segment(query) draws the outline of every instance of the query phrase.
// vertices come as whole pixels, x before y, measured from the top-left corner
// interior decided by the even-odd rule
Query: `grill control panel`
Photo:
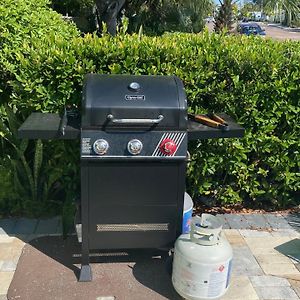
[[[140,132],[116,132],[94,131],[82,131],[81,136],[81,158],[95,158],[99,159],[110,158],[128,158],[132,159],[143,158],[160,158],[164,157],[170,159],[186,158],[187,148],[187,132],[162,132],[158,131]]]

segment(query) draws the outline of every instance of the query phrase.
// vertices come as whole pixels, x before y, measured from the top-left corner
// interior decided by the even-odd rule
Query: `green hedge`
[[[33,111],[53,112],[60,111],[65,104],[80,104],[83,76],[89,72],[101,73],[152,74],[175,74],[183,80],[187,92],[190,111],[198,113],[209,111],[222,111],[230,115],[247,129],[244,139],[223,139],[189,143],[189,149],[193,157],[188,170],[188,190],[194,195],[209,195],[223,203],[234,203],[248,201],[281,207],[294,203],[299,204],[299,149],[300,56],[300,42],[278,42],[267,39],[209,34],[184,34],[176,33],[155,37],[128,35],[122,32],[116,37],[87,35],[81,38],[74,25],[63,22],[59,15],[47,8],[47,1],[18,1],[4,0],[0,6],[0,86],[1,92],[0,99],[14,109],[20,120]],[[45,159],[49,160],[48,165],[63,169],[59,182],[65,191],[78,186],[78,180],[73,178],[76,174],[78,151],[71,142],[53,142],[45,144]],[[34,147],[30,146],[25,154],[29,161]],[[5,111],[2,116],[5,125],[9,121]],[[2,146],[2,156],[6,158],[8,154]],[[61,155],[62,150],[67,151],[68,155]],[[3,146],[7,142],[2,140]]]

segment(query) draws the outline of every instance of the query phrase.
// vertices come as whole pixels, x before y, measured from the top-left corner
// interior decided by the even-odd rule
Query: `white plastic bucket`
[[[189,233],[191,228],[191,223],[193,208],[193,203],[192,199],[189,194],[185,192],[184,199],[184,206],[182,224],[182,234]]]

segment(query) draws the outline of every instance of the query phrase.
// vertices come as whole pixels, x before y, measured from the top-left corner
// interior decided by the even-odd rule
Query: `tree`
[[[284,13],[284,18],[283,23],[288,26],[291,26],[293,20],[294,21],[299,21],[300,17],[300,7],[299,0],[264,0],[263,5],[265,10],[271,10],[278,14],[279,11],[280,15],[282,10]]]
[[[204,26],[204,19],[213,9],[213,0],[52,0],[52,7],[57,11],[63,14],[67,14],[78,18],[73,18],[75,22],[79,17],[88,17],[91,21],[95,23],[95,16],[90,17],[93,6],[96,6],[96,19],[101,32],[102,22],[106,23],[109,34],[115,34],[118,19],[124,14],[129,20],[128,32],[137,32],[142,26],[145,33],[154,35],[161,34],[166,31],[173,31],[192,32],[196,33],[202,30]]]
[[[208,0],[183,0],[180,4],[179,9],[181,13],[181,17],[183,21],[186,20],[190,22],[189,31],[192,32],[200,32],[202,29],[204,25],[204,19],[213,9],[213,5],[212,1]]]
[[[94,0],[52,0],[52,5],[51,5],[53,9],[64,15],[68,15],[76,17],[80,16],[85,15],[90,12],[93,7],[94,3]]]
[[[108,32],[113,35],[115,35],[117,30],[117,25],[118,17],[123,6],[124,6],[125,0],[95,0],[96,6],[96,14],[99,26],[99,29],[102,30],[102,21],[106,24]]]
[[[276,19],[278,19],[285,25],[289,26],[294,22],[299,22],[300,20],[300,5],[299,0],[253,0],[253,2],[257,4],[265,10],[266,12],[274,14]],[[281,15],[283,11],[284,16],[283,20],[281,19]]]
[[[257,4],[253,2],[246,2],[241,8],[239,12],[239,17],[242,18],[247,18],[251,16],[253,12],[258,11],[260,10],[260,6]]]
[[[221,5],[216,17],[215,18],[215,24],[214,28],[215,32],[219,32],[223,30],[225,30],[230,31],[233,27],[233,1],[231,0],[223,0],[223,4],[220,0],[220,3]]]
[[[125,4],[125,14],[129,19],[129,28],[131,32],[138,31],[141,26],[146,33],[155,34],[161,34],[166,31],[200,32],[204,26],[204,19],[213,9],[213,0],[127,0]]]
[[[96,25],[95,21],[94,8],[95,4],[94,0],[51,0],[51,7],[56,11],[62,14],[62,15],[72,17],[72,19],[80,30],[83,32],[92,32],[96,30]]]

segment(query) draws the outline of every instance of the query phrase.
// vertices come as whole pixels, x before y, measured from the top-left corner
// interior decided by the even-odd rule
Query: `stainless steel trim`
[[[153,153],[152,152],[152,157],[159,157],[174,158],[174,157],[181,145],[186,135],[186,133],[184,132],[171,132],[167,133],[164,133],[161,138],[156,147]],[[177,148],[174,154],[169,156],[165,154],[160,151],[159,147],[162,141],[166,139],[172,139],[177,144]]]
[[[169,225],[169,223],[140,223],[138,224],[96,224],[96,228],[97,232],[122,232],[151,231],[168,231]]]
[[[163,115],[159,115],[157,119],[115,119],[113,115],[112,114],[108,114],[110,115],[107,115],[107,120],[108,120],[115,124],[152,124],[157,124],[161,122],[164,118],[164,116]]]
[[[159,156],[126,156],[122,155],[118,156],[112,156],[104,155],[106,156],[88,155],[81,155],[81,158],[90,158],[102,160],[103,159],[121,159],[125,158],[133,160],[143,159],[147,159],[151,160],[156,159],[173,159],[171,160],[178,159],[182,159],[187,157],[185,156],[163,156],[165,157]]]
[[[181,135],[177,143],[178,143],[178,146],[176,150],[173,155],[174,156],[175,156],[184,139],[186,135],[186,133],[185,133]]]

